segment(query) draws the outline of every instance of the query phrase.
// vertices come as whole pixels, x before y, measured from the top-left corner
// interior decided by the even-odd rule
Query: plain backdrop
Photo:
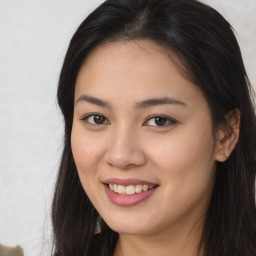
[[[49,216],[54,183],[61,153],[63,129],[62,118],[56,102],[56,90],[59,73],[70,38],[81,21],[102,1],[76,0],[0,0],[0,243],[10,246],[22,245],[26,256],[50,255],[49,249],[51,244],[51,222]],[[234,27],[242,52],[248,73],[253,85],[256,86],[256,0],[215,0],[211,1],[202,1],[211,5],[221,13]]]

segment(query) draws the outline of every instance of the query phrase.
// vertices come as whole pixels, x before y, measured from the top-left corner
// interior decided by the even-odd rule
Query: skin
[[[72,151],[82,185],[96,209],[109,226],[120,234],[115,255],[171,255],[195,255],[202,228],[214,185],[216,161],[226,161],[225,154],[229,155],[234,147],[238,137],[238,132],[228,136],[224,129],[220,129],[216,132],[217,136],[213,136],[211,116],[209,106],[204,96],[198,87],[180,75],[175,65],[171,60],[176,57],[170,51],[148,40],[106,43],[93,50],[87,58],[80,70],[76,81],[73,125],[71,139]],[[159,185],[156,191],[148,198],[135,206],[127,207],[118,206],[112,203],[107,196],[102,182],[110,178],[120,178],[124,179],[133,178],[144,180]],[[175,99],[173,103],[142,106],[138,107],[139,103],[152,98],[167,98]],[[85,118],[89,114],[97,114],[103,116],[103,124],[96,124],[93,117]],[[166,116],[166,123],[160,127],[153,116]],[[235,112],[229,118],[235,127],[239,121],[239,113]],[[101,106],[95,101],[88,101],[88,95],[108,103]]]

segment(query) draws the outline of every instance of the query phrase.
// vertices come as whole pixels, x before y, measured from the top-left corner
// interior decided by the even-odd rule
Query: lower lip
[[[106,193],[109,198],[111,202],[119,206],[127,207],[136,205],[140,203],[149,197],[155,192],[158,187],[158,186],[147,191],[144,191],[140,193],[132,195],[121,195],[112,191],[109,187],[108,185],[104,185]]]

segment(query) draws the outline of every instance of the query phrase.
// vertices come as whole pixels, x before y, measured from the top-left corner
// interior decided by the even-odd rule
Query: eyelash
[[[104,125],[105,124],[110,124],[110,122],[102,115],[97,113],[92,113],[94,114],[90,114],[86,115],[79,120],[85,121],[91,125],[98,126]],[[165,120],[163,125],[147,125],[145,126],[150,126],[158,128],[164,128],[173,125],[177,123],[177,121],[167,116],[163,115],[155,115],[148,117],[146,121],[142,124],[144,125],[150,121],[151,120],[155,119],[156,122],[156,118],[160,118],[164,120]],[[104,119],[104,122],[100,124],[95,123],[91,123],[87,120],[92,117],[99,117]],[[107,123],[105,121],[107,120]]]
[[[94,114],[88,114],[82,117],[80,120],[85,121],[91,125],[96,125],[100,126],[101,125],[106,124],[105,121],[106,120],[108,119],[106,118],[102,115],[97,113],[92,113]],[[99,124],[93,123],[95,124],[88,122],[88,119],[91,117],[95,117],[93,118],[97,117],[95,116],[104,118],[104,123],[100,124]],[[108,123],[110,123],[109,120]]]
[[[156,118],[160,118],[165,120],[165,121],[164,125],[150,125],[157,128],[163,128],[168,127],[177,123],[177,121],[165,115],[155,115],[148,117],[146,121],[143,125],[144,125],[150,121],[150,120],[154,120],[154,118],[156,123]],[[148,126],[150,126],[149,124]]]

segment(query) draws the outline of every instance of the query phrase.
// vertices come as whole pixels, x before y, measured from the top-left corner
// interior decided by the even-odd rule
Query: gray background
[[[0,154],[0,243],[11,246],[19,244],[23,247],[26,256],[50,255],[49,250],[51,242],[51,225],[49,217],[53,187],[61,151],[63,130],[62,121],[56,102],[56,92],[58,76],[69,40],[75,29],[87,14],[103,1],[75,0],[0,0]],[[216,0],[212,1],[202,1],[210,4],[226,17],[235,28],[242,51],[248,73],[253,85],[256,86],[256,0]]]

